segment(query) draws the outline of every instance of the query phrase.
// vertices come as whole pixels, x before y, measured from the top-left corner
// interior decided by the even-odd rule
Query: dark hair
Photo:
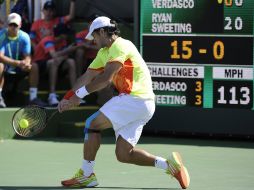
[[[69,26],[65,24],[61,23],[60,23],[54,27],[53,32],[54,30],[54,35],[55,37],[59,36],[63,34],[67,34],[66,35],[73,33],[72,32]]]
[[[50,0],[46,2],[45,1],[43,8],[44,9],[46,10],[49,9],[55,10],[56,9],[56,5],[55,5],[54,1]]]
[[[118,25],[116,21],[112,20],[110,20],[110,23],[114,25],[114,27],[112,26],[102,27],[102,29],[104,29],[107,33],[110,38],[111,36],[114,35],[120,36],[120,28],[119,30]],[[97,28],[99,29],[95,29],[94,32],[98,32],[101,28]]]

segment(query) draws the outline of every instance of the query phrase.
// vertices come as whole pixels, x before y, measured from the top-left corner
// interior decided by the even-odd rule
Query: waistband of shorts
[[[121,97],[122,96],[130,96],[146,101],[146,100],[149,101],[155,101],[155,97],[153,98],[143,98],[139,96],[135,96],[130,94],[125,93],[121,93],[117,96]]]

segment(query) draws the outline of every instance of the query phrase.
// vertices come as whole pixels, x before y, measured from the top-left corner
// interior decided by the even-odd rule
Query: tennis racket
[[[22,137],[32,137],[40,133],[47,125],[48,121],[58,113],[58,110],[57,110],[50,114],[47,108],[42,107],[35,105],[31,105],[21,108],[14,113],[12,120],[12,126],[16,134]],[[23,126],[21,124],[21,120],[25,120],[27,125]]]

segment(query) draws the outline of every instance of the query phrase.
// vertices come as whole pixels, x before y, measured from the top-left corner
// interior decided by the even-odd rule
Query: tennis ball
[[[29,125],[29,123],[27,119],[21,119],[19,123],[20,127],[23,128],[23,129],[28,127]]]

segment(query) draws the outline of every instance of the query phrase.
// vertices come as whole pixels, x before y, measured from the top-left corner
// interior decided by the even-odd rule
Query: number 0
[[[224,58],[224,53],[225,53],[224,49],[224,45],[223,42],[219,41],[217,41],[214,43],[213,50],[213,54],[215,59],[220,60]]]

